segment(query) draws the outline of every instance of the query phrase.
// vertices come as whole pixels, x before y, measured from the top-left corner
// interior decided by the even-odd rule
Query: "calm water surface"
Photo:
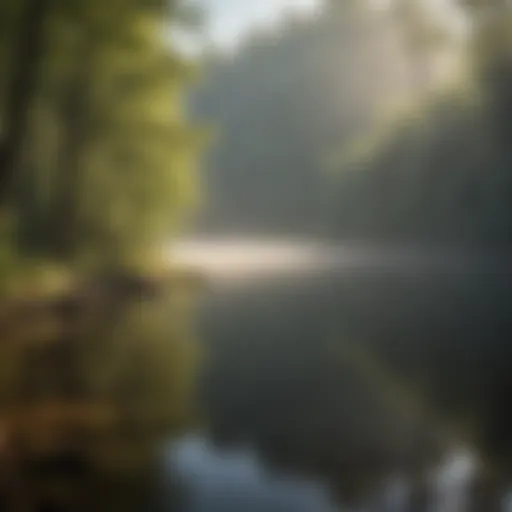
[[[312,339],[333,335],[368,336],[374,327],[384,336],[423,336],[459,332],[461,337],[486,325],[485,318],[491,311],[495,322],[505,321],[512,312],[504,308],[504,294],[512,299],[508,255],[482,254],[466,251],[403,249],[376,249],[359,245],[340,245],[312,240],[198,239],[183,241],[172,248],[172,259],[197,268],[204,272],[210,284],[200,307],[200,321],[203,338],[213,353],[221,354],[236,347],[255,347],[263,340],[270,346],[293,340]],[[269,475],[250,450],[229,453],[216,450],[204,437],[192,436],[177,443],[169,453],[169,462],[175,465],[190,485],[191,499],[186,512],[329,512],[337,510],[320,483],[299,481],[291,476]],[[471,466],[467,455],[459,453],[447,462],[438,477],[438,496],[434,508],[435,512],[463,509],[464,491],[467,484]],[[405,491],[396,485],[383,511],[402,512]],[[228,382],[224,385],[243,385],[242,381]],[[208,375],[215,382],[215,368]],[[219,374],[219,383],[227,379]]]

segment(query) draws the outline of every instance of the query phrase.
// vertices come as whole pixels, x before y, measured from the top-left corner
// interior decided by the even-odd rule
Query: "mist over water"
[[[510,274],[509,262],[510,253],[502,251],[498,253],[490,251],[457,249],[442,247],[400,246],[386,246],[361,243],[339,243],[323,239],[271,238],[241,237],[201,237],[184,239],[173,245],[170,250],[171,259],[179,263],[189,265],[203,272],[211,281],[220,283],[243,282],[261,278],[265,280],[293,275],[304,278],[311,274],[326,274],[347,273],[354,271],[393,271],[401,273],[427,272],[472,273],[495,273]]]

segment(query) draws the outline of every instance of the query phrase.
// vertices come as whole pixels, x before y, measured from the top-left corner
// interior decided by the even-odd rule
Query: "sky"
[[[214,42],[223,46],[231,46],[236,43],[251,26],[277,22],[287,9],[310,10],[318,6],[321,0],[196,0],[199,4],[205,7],[209,14],[209,19],[207,31],[209,38]]]
[[[192,3],[199,5],[207,14],[207,21],[198,40],[197,34],[182,33],[178,30],[177,40],[185,52],[195,53],[211,43],[229,50],[235,48],[237,43],[248,31],[253,26],[267,25],[276,23],[290,10],[307,13],[315,11],[323,4],[324,0],[188,0]],[[441,13],[443,18],[447,19],[447,14],[458,25],[461,20],[454,16],[454,10],[447,7],[453,4],[451,0],[426,0]],[[373,0],[376,5],[387,5],[390,0]]]

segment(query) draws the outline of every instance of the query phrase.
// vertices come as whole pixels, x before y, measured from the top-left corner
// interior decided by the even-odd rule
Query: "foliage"
[[[124,510],[139,506],[137,492],[154,483],[153,468],[160,444],[183,431],[195,415],[193,393],[196,348],[190,333],[191,311],[181,303],[182,285],[160,273],[163,248],[196,202],[195,171],[197,152],[204,136],[187,122],[183,96],[196,70],[170,45],[166,28],[181,15],[178,3],[155,0],[69,1],[4,1],[0,7],[0,116],[3,148],[10,156],[0,162],[1,172],[10,178],[2,181],[0,249],[0,329],[2,338],[0,360],[0,431],[18,460],[12,467],[1,452],[3,473],[20,483],[0,481],[14,499],[34,500],[28,507],[56,507],[58,501],[67,510],[91,509]],[[11,81],[25,76],[19,100],[13,104]],[[41,40],[25,39],[28,18]],[[41,500],[51,497],[51,505]]]
[[[343,147],[355,137],[365,133],[388,101],[401,91],[407,91],[410,83],[401,75],[407,60],[392,37],[394,20],[386,13],[369,10],[364,2],[331,2],[329,7],[311,19],[289,18],[278,28],[267,31],[254,32],[232,55],[209,54],[206,60],[206,78],[190,99],[192,111],[199,118],[212,120],[218,124],[221,134],[205,162],[205,181],[208,186],[209,196],[200,219],[200,228],[217,230],[318,233],[324,231],[330,211],[327,201],[332,186],[323,162],[333,149]]]
[[[14,216],[18,223],[17,241],[22,251],[49,257],[90,259],[94,260],[124,258],[128,254],[140,253],[145,247],[153,247],[176,228],[178,219],[195,203],[194,178],[195,151],[202,136],[187,125],[182,107],[183,89],[191,75],[190,66],[167,45],[162,17],[164,2],[128,2],[101,2],[95,5],[56,3],[45,19],[44,51],[37,66],[39,87],[31,102],[30,124],[25,138],[26,158],[17,173],[13,194]]]
[[[101,280],[79,285],[69,283],[53,293],[34,297],[33,290],[28,299],[11,300],[2,306],[0,324],[4,337],[1,349],[0,386],[0,405],[3,434],[16,436],[12,449],[18,450],[18,463],[11,471],[21,471],[23,485],[29,497],[39,503],[44,499],[58,500],[75,510],[78,505],[104,510],[121,510],[119,500],[124,500],[123,511],[141,506],[137,492],[147,499],[147,486],[156,484],[144,476],[152,474],[158,452],[171,436],[181,434],[194,418],[194,372],[197,356],[183,308],[178,308],[176,300],[183,290],[156,282],[140,285],[149,291],[154,287],[162,287],[163,295],[141,299],[141,291],[125,289],[128,277],[109,283],[104,276]],[[66,476],[70,466],[59,467],[58,459],[62,457],[78,457],[73,464],[85,464],[85,474]],[[39,461],[45,469],[45,476],[30,471]],[[106,490],[102,502],[98,502],[93,487]],[[66,491],[64,498],[54,490],[60,483]],[[117,492],[108,489],[113,485],[119,487]]]
[[[422,107],[411,116],[401,116],[398,123],[383,128],[384,138],[376,139],[345,160],[338,177],[337,214],[334,221],[340,236],[357,238],[445,244],[470,244],[484,246],[508,245],[510,240],[510,185],[508,139],[510,116],[509,59],[510,43],[507,39],[510,17],[505,15],[491,23],[476,28],[468,50],[469,71],[450,90],[437,91],[429,96]]]

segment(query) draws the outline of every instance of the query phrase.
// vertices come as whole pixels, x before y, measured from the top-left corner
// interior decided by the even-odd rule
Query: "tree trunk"
[[[4,117],[4,136],[0,148],[0,209],[4,209],[9,198],[9,194],[20,162],[29,121],[31,104],[37,85],[40,64],[44,53],[43,47],[45,22],[50,6],[50,0],[27,0],[21,21],[18,36],[13,43],[12,68],[6,94],[6,111]]]
[[[50,252],[58,258],[67,259],[75,257],[78,233],[79,215],[81,203],[81,191],[83,183],[83,166],[84,149],[89,139],[90,123],[90,109],[91,79],[93,72],[95,50],[93,38],[90,30],[86,28],[84,34],[80,53],[77,57],[77,67],[62,103],[61,118],[66,131],[59,160],[54,201],[47,229],[51,245]]]

